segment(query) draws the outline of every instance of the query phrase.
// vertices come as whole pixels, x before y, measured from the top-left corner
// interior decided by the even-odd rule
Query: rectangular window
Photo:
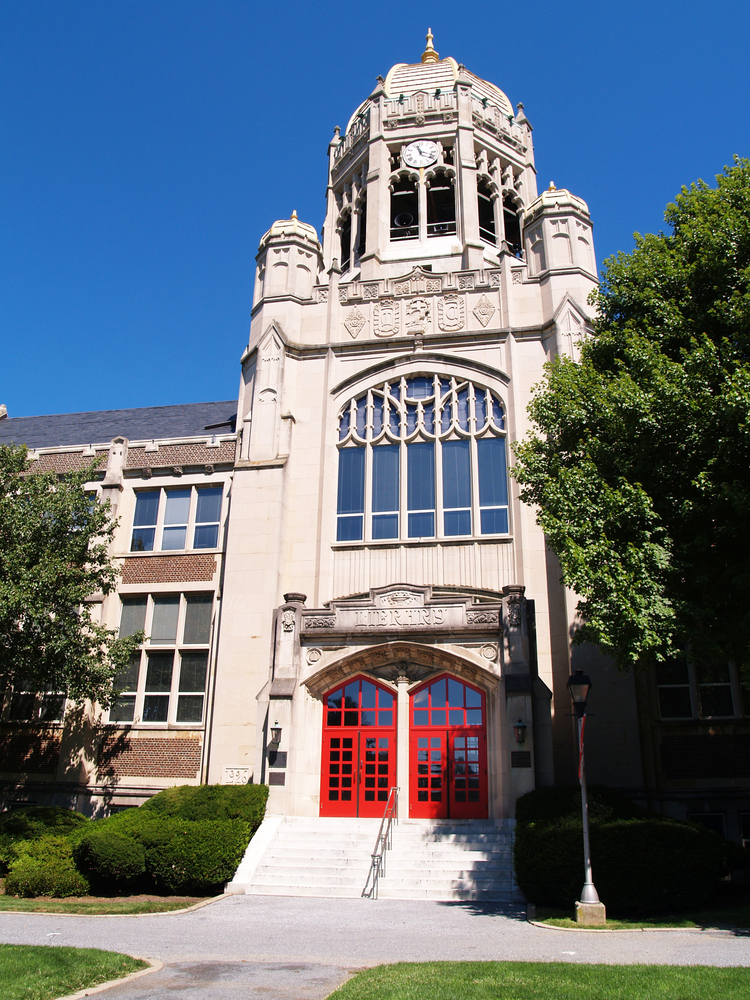
[[[373,506],[372,537],[377,539],[398,538],[399,483],[400,445],[380,445],[372,449],[373,465],[372,502]]]
[[[468,440],[445,441],[442,445],[442,468],[443,488],[444,532],[446,536],[471,535],[471,491],[470,444]]]
[[[142,650],[134,654],[129,664],[116,678],[115,686],[118,693],[109,713],[109,722],[157,724],[201,724],[203,718],[212,625],[214,595],[210,593],[181,594],[122,597],[120,635],[131,635],[140,629],[145,631],[147,637]]]
[[[508,504],[507,471],[505,439],[496,437],[482,438],[477,442],[480,518],[480,526],[481,534],[504,534],[508,532]]]
[[[360,447],[342,449],[339,453],[337,521],[337,541],[355,541],[363,539],[365,459],[365,449]]]
[[[38,694],[33,692],[23,690],[19,683],[11,695],[9,711],[9,721],[18,722],[42,722],[49,723],[63,721],[66,697],[64,693],[55,692]]]
[[[223,486],[209,487],[185,487],[137,492],[130,551],[134,552],[186,550],[192,541],[193,548],[218,548],[223,494]]]
[[[409,538],[422,537],[435,537],[435,485],[434,444],[430,442],[421,442],[407,445],[407,492],[408,534]]]
[[[731,717],[735,716],[731,685],[729,663],[722,663],[709,665],[697,665],[696,670],[700,703],[700,713],[702,718],[712,718]]]
[[[659,706],[661,718],[666,720],[675,719],[692,718],[693,714],[690,690],[688,664],[684,657],[677,657],[656,665],[656,672]]]

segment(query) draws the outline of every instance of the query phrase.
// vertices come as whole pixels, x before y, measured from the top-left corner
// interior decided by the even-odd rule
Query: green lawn
[[[68,947],[13,945],[0,945],[0,980],[3,1000],[51,1000],[110,980],[119,978],[146,966],[145,962],[118,953],[93,949],[79,949]]]
[[[150,898],[128,897],[49,898],[45,897],[28,898],[0,895],[0,911],[11,911],[61,913],[87,915],[122,915],[144,913],[157,913],[186,908],[211,897],[176,897]]]
[[[633,966],[514,962],[404,963],[370,969],[359,973],[332,994],[331,1000],[657,1000],[746,1000],[750,994],[750,969],[638,965]]]
[[[683,928],[729,927],[750,928],[750,903],[738,903],[734,905],[718,906],[709,910],[672,914],[663,914],[638,918],[607,918],[607,929],[630,929],[676,927]],[[537,921],[560,927],[575,928],[580,927],[568,911],[558,909],[539,907],[537,911]]]

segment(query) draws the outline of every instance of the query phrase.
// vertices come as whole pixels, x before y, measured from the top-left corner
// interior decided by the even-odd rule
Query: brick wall
[[[154,468],[166,466],[213,465],[221,463],[234,462],[235,452],[235,440],[222,441],[218,447],[209,447],[204,443],[159,446],[159,450],[146,452],[144,447],[133,447],[128,449],[127,468]]]
[[[52,472],[61,473],[83,470],[95,460],[99,458],[99,467],[102,471],[107,469],[108,449],[97,451],[95,456],[84,455],[80,452],[45,454],[40,455],[38,459],[31,464],[30,471],[36,473]]]
[[[121,732],[115,732],[106,736],[100,747],[97,759],[98,778],[129,776],[196,779],[200,768],[201,756],[201,742],[199,737],[160,738],[132,737]]]
[[[172,556],[133,557],[125,559],[122,568],[122,584],[178,583],[191,582],[212,582],[217,567],[216,556],[205,553],[194,553],[184,555]]]
[[[21,730],[7,730],[0,732],[0,772],[26,772],[44,774],[54,774],[57,770],[60,754],[60,738],[58,733],[32,728],[25,728]]]
[[[746,778],[750,781],[750,736],[738,735],[725,735],[707,736],[685,735],[665,738],[661,745],[661,761],[662,769],[666,777],[672,779],[725,779]]]

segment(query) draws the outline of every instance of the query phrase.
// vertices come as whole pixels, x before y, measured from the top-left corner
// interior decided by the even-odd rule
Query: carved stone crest
[[[522,610],[523,598],[517,595],[513,595],[508,599],[507,614],[507,622],[509,626],[516,627],[520,626],[522,622]]]
[[[483,294],[473,312],[483,327],[486,327],[496,310],[495,306],[491,303],[487,296]]]
[[[394,591],[382,598],[382,603],[387,606],[392,607],[398,607],[419,605],[423,602],[421,596],[410,591]]]
[[[438,326],[440,330],[447,332],[454,332],[462,329],[465,324],[465,305],[464,300],[457,295],[453,294],[449,294],[437,300]]]
[[[393,336],[399,333],[400,329],[400,303],[396,302],[392,299],[383,299],[374,307],[373,316],[373,329],[376,336],[385,337]]]
[[[408,331],[413,333],[418,332],[424,333],[430,320],[430,308],[428,302],[422,298],[417,298],[409,301],[406,311],[406,326]]]
[[[288,609],[282,613],[282,625],[283,631],[288,632],[294,631],[295,625],[295,611]]]
[[[344,323],[345,327],[352,337],[356,338],[366,324],[366,319],[356,306],[349,314]]]

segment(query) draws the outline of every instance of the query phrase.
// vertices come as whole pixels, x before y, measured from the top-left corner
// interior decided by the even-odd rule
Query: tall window
[[[119,637],[127,637],[143,629],[148,637],[142,650],[134,654],[128,667],[116,677],[115,686],[119,694],[109,713],[109,722],[178,723],[201,724],[203,716],[213,604],[213,593],[163,594],[123,597]]]
[[[485,180],[479,179],[477,193],[478,201],[478,209],[480,236],[486,242],[492,245],[496,245],[496,235],[494,213],[494,208],[491,190]]]
[[[352,541],[506,534],[509,530],[505,417],[503,404],[488,388],[452,376],[420,375],[386,381],[347,403],[339,416],[339,460],[337,541]]]
[[[427,236],[431,237],[456,234],[456,213],[454,191],[452,180],[444,171],[439,170],[427,185],[426,192],[427,220]]]
[[[223,486],[170,488],[137,492],[130,551],[134,552],[159,550],[183,550],[187,548],[218,548],[223,492]]]
[[[522,257],[522,245],[520,221],[518,212],[513,202],[510,197],[506,195],[503,202],[503,212],[505,235],[505,240],[511,252],[517,257]]]
[[[402,177],[393,185],[391,197],[391,240],[417,239],[419,234],[419,221],[418,192],[416,182],[408,177]]]
[[[351,262],[352,215],[349,213],[342,218],[340,223],[341,243],[341,271],[344,272],[349,269]]]

